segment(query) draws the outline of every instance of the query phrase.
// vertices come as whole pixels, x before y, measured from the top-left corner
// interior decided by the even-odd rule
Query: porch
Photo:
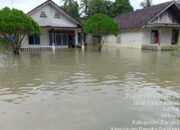
[[[74,48],[82,45],[83,44],[84,44],[83,38],[84,36],[82,30],[82,28],[77,28],[79,27],[74,28],[66,27],[44,27],[48,32],[49,41],[49,45],[51,46],[55,46],[57,48]]]
[[[68,27],[70,28],[60,27],[40,27],[42,28],[41,35],[39,35],[27,36],[27,37],[23,45],[22,46],[21,50],[48,50],[53,48],[51,47],[60,48],[72,48],[81,47],[84,43],[83,39],[84,35],[82,31],[82,28],[76,28]]]
[[[144,50],[148,50],[161,51],[170,51],[176,49],[174,48],[180,47],[180,45],[159,45],[155,44],[151,44],[149,45],[142,45],[142,49]]]
[[[172,50],[175,48],[180,46],[179,44],[180,42],[180,25],[176,24],[161,24],[155,23],[157,24],[150,24],[145,27],[144,36],[144,40],[142,41],[146,44],[142,44],[142,49],[149,50],[159,50],[163,51]],[[149,42],[145,41],[148,40]]]

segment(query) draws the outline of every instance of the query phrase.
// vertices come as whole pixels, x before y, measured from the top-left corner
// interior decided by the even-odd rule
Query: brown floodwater
[[[6,54],[0,53],[0,130],[113,130],[123,128],[140,128],[136,130],[143,130],[142,128],[156,127],[157,128],[179,128],[180,114],[180,57],[176,56],[172,56],[170,52],[164,52],[144,51],[133,49],[128,49],[104,48],[101,53],[91,50],[83,51],[79,49],[64,49],[58,50],[54,53],[50,51],[40,52],[24,52],[19,56],[14,56],[10,54]]]

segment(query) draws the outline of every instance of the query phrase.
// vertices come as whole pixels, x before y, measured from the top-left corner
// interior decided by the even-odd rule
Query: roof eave
[[[169,5],[155,16],[146,23],[145,24],[144,26],[150,23],[159,16],[163,13],[170,7],[177,2],[173,1],[169,4]],[[179,8],[177,5],[176,6]]]
[[[80,21],[75,18],[67,12],[61,7],[59,6],[51,0],[47,0],[47,1],[41,4],[33,9],[26,14],[30,16],[34,13],[32,12],[34,12],[39,9],[39,8],[48,4],[50,4],[54,6],[55,8],[56,6],[56,9],[64,11],[64,15],[66,15],[67,14],[70,19],[71,17],[71,21],[72,20],[77,24],[79,24],[82,28],[83,25]]]

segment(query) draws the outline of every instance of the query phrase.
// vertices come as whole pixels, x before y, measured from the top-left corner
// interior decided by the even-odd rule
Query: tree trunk
[[[98,42],[99,46],[98,47],[98,51],[101,51],[102,50],[102,46],[101,43],[102,37],[100,35],[98,38]]]
[[[99,53],[102,49],[102,47],[101,42],[98,48]]]
[[[14,55],[19,55],[20,53],[19,52],[20,48],[18,47],[13,50]]]
[[[99,39],[99,44],[98,51],[101,51],[105,41],[105,37],[104,39],[105,36],[100,36]]]

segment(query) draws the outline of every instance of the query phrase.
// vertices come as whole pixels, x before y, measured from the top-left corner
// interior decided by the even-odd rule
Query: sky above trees
[[[24,11],[25,12],[27,12],[34,8],[40,4],[46,1],[47,0],[13,0],[14,1],[13,3],[13,7]],[[12,0],[4,0],[0,0],[0,9],[2,9],[4,7],[9,6],[7,7],[12,7]],[[136,9],[142,8],[141,6],[140,8],[140,3],[144,0],[130,0],[131,3],[135,10]],[[157,4],[169,1],[170,0],[153,0],[153,4]],[[52,0],[59,5],[60,5],[60,0]],[[78,2],[81,0],[77,0]]]

